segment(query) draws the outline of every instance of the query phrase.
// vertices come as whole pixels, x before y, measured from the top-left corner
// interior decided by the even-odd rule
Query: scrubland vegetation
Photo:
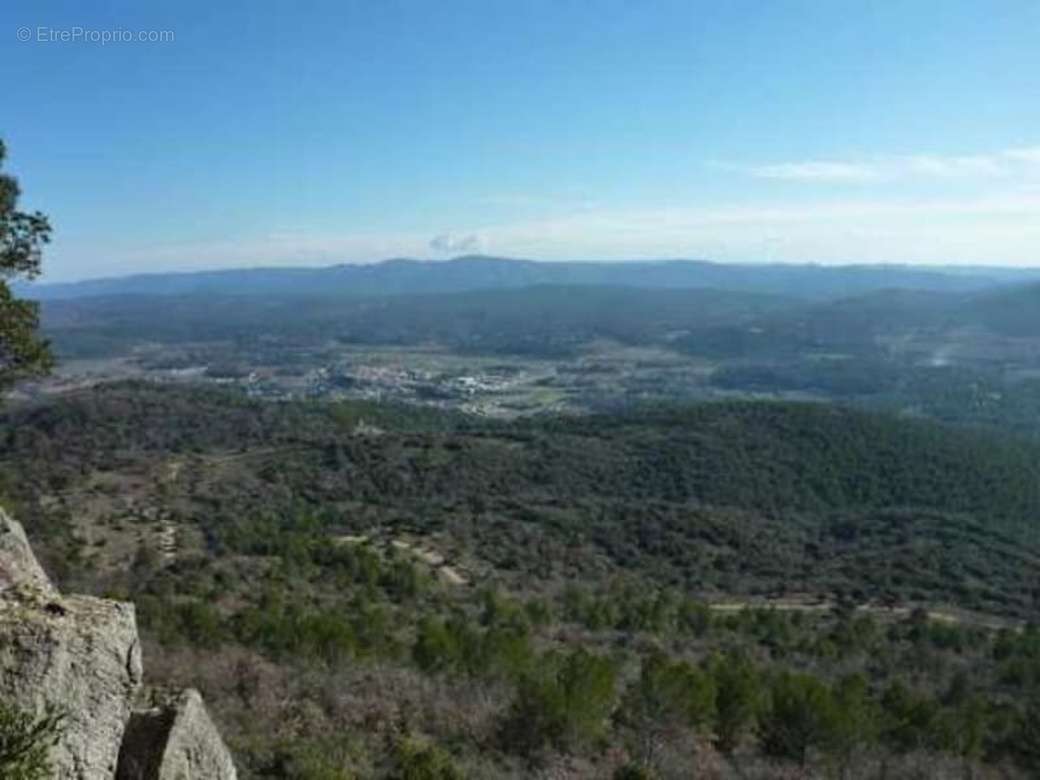
[[[374,404],[258,403],[228,392],[127,383],[83,391],[51,403],[8,410],[0,428],[4,492],[62,585],[136,601],[151,675],[158,681],[201,687],[248,777],[875,777],[1030,776],[1037,751],[1034,692],[1040,692],[1040,635],[1034,627],[1040,460],[1032,443],[820,405],[745,402],[641,409],[618,415],[493,422],[430,410]]]

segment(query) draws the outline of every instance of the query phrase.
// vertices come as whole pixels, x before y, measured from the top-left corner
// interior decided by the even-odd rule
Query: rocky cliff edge
[[[133,605],[95,597],[59,594],[35,558],[22,527],[0,509],[0,700],[40,714],[48,706],[56,706],[65,714],[63,734],[49,756],[57,780],[237,780],[231,756],[196,691],[172,692],[146,707],[134,707],[142,682],[142,661]]]

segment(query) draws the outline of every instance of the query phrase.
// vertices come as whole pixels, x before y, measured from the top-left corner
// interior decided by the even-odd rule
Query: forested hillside
[[[62,354],[70,357],[129,353],[133,347],[149,342],[176,343],[227,340],[254,342],[264,341],[312,344],[330,340],[361,344],[403,345],[434,343],[467,352],[549,355],[569,355],[593,339],[612,339],[631,344],[656,342],[677,331],[750,322],[751,318],[792,305],[790,300],[777,296],[707,289],[655,290],[620,287],[591,287],[538,286],[520,289],[488,290],[447,294],[373,297],[327,294],[300,297],[286,294],[250,295],[139,296],[135,295],[50,301],[43,308],[44,326]]]
[[[1034,338],[1040,326],[1040,285],[1032,285],[1017,286],[978,296],[974,305],[977,317],[993,330],[1009,336],[1021,338]]]
[[[364,296],[332,289],[294,294],[286,292],[105,295],[43,301],[43,325],[62,354],[68,357],[125,354],[141,344],[264,339],[311,345],[330,338],[348,343],[405,345],[427,343],[473,352],[550,355],[572,354],[596,339],[613,339],[626,344],[669,344],[686,353],[720,359],[778,359],[825,351],[857,359],[918,358],[940,348],[958,348],[970,356],[982,333],[1001,339],[1032,338],[1037,327],[1037,286],[1027,285],[970,293],[891,288],[851,297],[808,302],[794,294],[767,294],[724,288],[655,289],[637,286],[535,285],[440,294]]]
[[[7,411],[0,427],[0,464],[6,501],[25,522],[51,572],[66,586],[135,600],[148,644],[149,669],[174,684],[201,686],[248,777],[520,777],[566,771],[589,777],[775,776],[805,763],[817,772],[877,769],[1028,773],[1037,752],[1029,693],[1040,678],[1036,633],[1016,628],[1038,614],[1040,453],[1029,444],[826,405],[746,402],[647,408],[613,416],[551,417],[495,422],[425,409],[362,403],[259,403],[229,392],[124,383]]]

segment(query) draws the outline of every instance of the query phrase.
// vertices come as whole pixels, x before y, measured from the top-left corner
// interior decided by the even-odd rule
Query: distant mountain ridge
[[[702,260],[623,261],[615,262],[589,261],[548,262],[480,256],[465,256],[443,261],[392,259],[373,264],[300,268],[280,267],[146,274],[63,283],[18,284],[18,293],[44,301],[107,295],[183,295],[206,294],[231,295],[348,295],[367,296],[461,292],[486,289],[518,288],[537,285],[618,286],[657,289],[713,288],[733,291],[787,295],[811,300],[851,296],[884,289],[897,288],[947,292],[972,292],[1015,282],[1040,281],[1040,269],[929,267],[894,265],[825,266],[809,264],[725,264]]]

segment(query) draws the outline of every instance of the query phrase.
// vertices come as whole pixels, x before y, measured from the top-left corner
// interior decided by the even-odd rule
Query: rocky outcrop
[[[133,698],[141,679],[140,654],[132,605],[79,596],[44,601],[23,597],[0,599],[0,696],[26,709],[41,712],[47,704],[57,705],[65,714],[63,736],[51,755],[57,777],[79,780],[113,778],[123,729],[130,716]]]
[[[11,519],[0,507],[0,599],[18,592],[32,592],[45,596],[54,595],[56,592],[32,551],[22,527]]]
[[[117,777],[138,780],[235,780],[235,770],[229,754],[211,721],[197,692],[188,691],[171,699],[166,706],[135,711],[133,705],[142,681],[141,656],[133,605],[99,598],[61,595],[48,579],[33,554],[21,526],[0,509],[0,698],[27,710],[41,712],[51,704],[65,712],[62,737],[50,754],[55,777],[64,780],[112,780]],[[129,774],[131,766],[120,767],[121,748],[125,742],[139,744],[140,727],[158,718],[170,724],[149,743],[148,752],[160,758],[153,774]],[[138,755],[128,744],[122,755]]]
[[[210,719],[199,693],[193,689],[160,699],[153,707],[134,712],[126,730],[119,759],[117,780],[191,780],[198,778],[217,780],[235,780],[236,771],[218,731]]]

